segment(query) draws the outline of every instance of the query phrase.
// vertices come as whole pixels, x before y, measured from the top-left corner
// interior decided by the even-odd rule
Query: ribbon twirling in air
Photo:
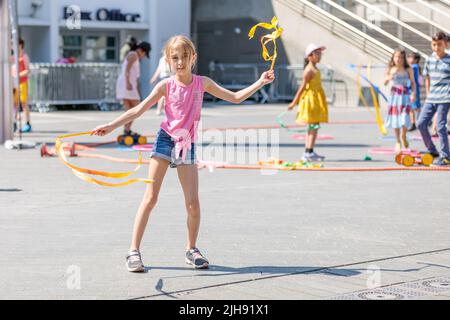
[[[358,88],[358,92],[361,100],[366,107],[369,108],[369,106],[363,94],[362,89],[360,82],[360,78],[363,78],[370,86],[370,90],[372,97],[375,109],[376,115],[376,119],[381,135],[387,135],[387,131],[383,124],[381,117],[381,114],[379,102],[376,92],[382,96],[385,101],[387,101],[386,96],[382,92],[379,87],[372,83],[371,78],[371,65],[367,66],[367,71],[368,77],[364,76],[361,71],[361,66],[353,65],[355,64],[350,64],[348,67],[356,72],[356,84]]]
[[[248,35],[250,40],[254,37],[256,30],[259,27],[269,30],[275,29],[272,33],[261,37],[262,55],[265,61],[272,61],[270,70],[274,69],[275,62],[277,58],[277,48],[276,39],[280,37],[284,30],[284,29],[278,26],[279,22],[275,15],[270,23],[259,23],[252,27]],[[273,42],[274,47],[274,51],[272,56],[267,48],[267,43]]]
[[[87,135],[91,135],[91,132],[85,132],[83,133],[71,134],[58,137],[55,143],[55,150],[63,164],[70,168],[75,175],[79,178],[87,182],[103,186],[110,187],[118,187],[127,186],[134,183],[141,182],[149,184],[154,182],[153,180],[145,179],[131,179],[127,181],[121,183],[115,184],[98,180],[88,175],[92,175],[118,179],[119,178],[124,178],[128,177],[134,173],[138,171],[141,166],[142,162],[142,157],[140,152],[139,155],[139,164],[133,171],[125,172],[107,172],[83,168],[74,165],[68,162],[68,160],[63,149],[61,140],[63,139]]]

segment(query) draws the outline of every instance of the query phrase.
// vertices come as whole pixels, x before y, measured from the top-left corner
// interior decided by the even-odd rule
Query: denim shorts
[[[192,165],[197,163],[196,154],[196,147],[194,143],[191,145],[191,149],[189,150],[185,160],[182,159],[183,154],[181,153],[179,158],[177,159],[175,155],[175,143],[172,137],[168,134],[161,128],[158,132],[156,140],[153,147],[153,151],[151,154],[151,158],[156,157],[169,161],[171,168],[175,168],[181,165]]]

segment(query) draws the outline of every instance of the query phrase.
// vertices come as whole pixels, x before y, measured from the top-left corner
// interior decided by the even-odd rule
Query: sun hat
[[[146,42],[142,42],[138,44],[137,49],[140,49],[144,51],[147,57],[148,58],[149,58],[149,54],[152,48],[151,47],[150,43]]]
[[[313,53],[311,52],[313,52],[319,49],[322,51],[326,50],[326,47],[324,46],[320,46],[313,43],[312,43],[308,45],[305,51],[305,57],[307,57]]]

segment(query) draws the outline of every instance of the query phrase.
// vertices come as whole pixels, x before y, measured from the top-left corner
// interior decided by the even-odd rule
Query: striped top
[[[424,72],[423,73],[424,77],[430,76],[430,92],[427,98],[426,103],[437,104],[446,103],[450,103],[450,55],[446,54],[442,59],[438,59],[436,53],[433,53],[427,60],[425,64]]]

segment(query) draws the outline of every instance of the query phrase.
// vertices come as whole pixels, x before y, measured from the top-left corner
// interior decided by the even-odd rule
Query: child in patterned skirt
[[[397,142],[396,143],[395,149],[397,153],[401,152],[402,148],[407,149],[409,148],[409,143],[407,139],[407,132],[411,125],[410,110],[411,112],[411,103],[415,102],[416,98],[416,84],[413,72],[407,61],[405,50],[396,49],[389,64],[389,66],[385,80],[385,85],[392,81],[391,93],[388,102],[388,115],[385,122],[385,127],[393,129],[395,133]]]

